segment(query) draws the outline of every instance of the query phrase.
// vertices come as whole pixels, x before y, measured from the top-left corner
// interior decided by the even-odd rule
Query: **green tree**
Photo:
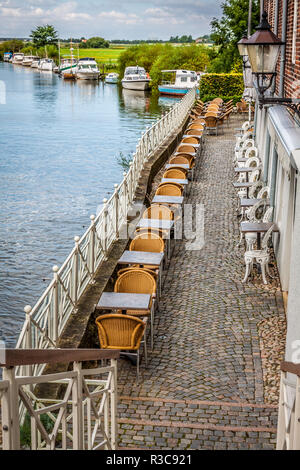
[[[14,53],[16,52],[20,52],[24,46],[24,42],[18,39],[14,39],[6,41],[0,43],[0,57],[2,60],[4,52],[10,52]]]
[[[248,25],[248,16],[249,0],[225,0],[222,6],[223,15],[219,20],[215,18],[211,21],[212,31],[211,37],[215,45],[219,46],[218,50],[218,54],[212,61],[208,70],[210,72],[222,73],[230,72],[233,68],[237,69],[237,64],[241,64],[237,46],[237,42],[240,40]],[[259,22],[259,0],[253,0],[252,9],[252,18],[251,27],[252,33]]]
[[[31,31],[30,37],[31,37],[33,42],[36,47],[41,47],[45,46],[49,44],[55,44],[59,41],[58,40],[57,32],[52,25],[48,25],[43,26],[39,26],[34,30]]]
[[[99,37],[92,37],[85,42],[87,43],[80,43],[80,47],[87,48],[109,48],[109,42],[104,39],[105,38]]]

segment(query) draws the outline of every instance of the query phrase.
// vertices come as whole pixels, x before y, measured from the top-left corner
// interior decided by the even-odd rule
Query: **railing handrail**
[[[108,359],[118,359],[120,354],[119,350],[101,349],[35,349],[4,349],[5,361],[0,363],[0,367],[11,367],[23,365],[48,364],[73,362],[77,362],[97,360]]]
[[[286,361],[283,361],[280,366],[282,372],[285,372],[290,373],[296,375],[299,377],[300,377],[300,364],[295,363]]]

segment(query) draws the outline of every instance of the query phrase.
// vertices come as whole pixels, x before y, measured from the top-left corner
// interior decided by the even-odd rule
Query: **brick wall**
[[[287,15],[287,26],[285,62],[284,81],[284,96],[289,97],[300,98],[300,18],[300,0],[298,0],[297,17],[296,40],[296,60],[294,65],[292,62],[293,26],[294,22],[294,10],[295,0],[288,0]],[[264,8],[268,14],[268,19],[273,31],[275,30],[275,16],[276,0],[264,0]],[[278,0],[278,27],[277,36],[281,38],[282,32],[282,22],[283,0]],[[279,83],[280,63],[281,57],[279,57],[277,68],[276,87],[276,93],[279,93]]]

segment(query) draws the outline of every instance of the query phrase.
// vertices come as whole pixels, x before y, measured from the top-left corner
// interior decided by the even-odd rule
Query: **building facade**
[[[263,164],[263,179],[270,188],[270,205],[274,207],[273,220],[279,225],[279,234],[274,236],[273,241],[283,293],[286,302],[287,324],[286,360],[294,362],[300,362],[300,183],[299,179],[300,159],[300,118],[284,105],[273,105],[260,108],[256,105],[255,122],[255,138]],[[274,33],[286,43],[282,48],[277,65],[277,75],[270,91],[273,96],[300,99],[300,0],[264,0],[263,7],[268,14],[268,20]]]

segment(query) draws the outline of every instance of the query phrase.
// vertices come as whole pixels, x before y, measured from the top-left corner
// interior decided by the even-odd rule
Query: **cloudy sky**
[[[54,25],[61,38],[78,37],[84,36],[89,37],[96,35],[111,39],[167,39],[172,35],[190,34],[194,37],[209,33],[211,18],[221,16],[221,6],[222,0],[4,0],[0,2],[0,37],[28,37],[31,30],[38,25],[49,23]]]

